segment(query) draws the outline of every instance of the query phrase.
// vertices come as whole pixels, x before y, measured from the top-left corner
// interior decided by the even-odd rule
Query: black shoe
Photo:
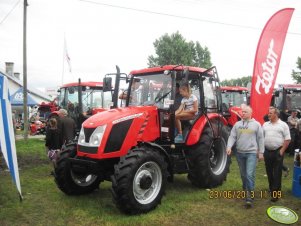
[[[245,206],[246,209],[248,209],[252,208],[253,204],[251,201],[246,201]]]

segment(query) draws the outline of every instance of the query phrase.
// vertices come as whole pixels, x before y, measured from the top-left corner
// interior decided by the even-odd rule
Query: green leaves
[[[221,83],[222,86],[240,86],[247,87],[247,85],[250,81],[251,82],[252,77],[250,76],[244,76],[246,77],[242,77],[235,79],[223,80]]]
[[[212,66],[211,59],[211,55],[207,47],[202,47],[197,40],[195,44],[193,41],[188,42],[178,31],[170,35],[167,34],[167,33],[162,36],[153,43],[155,49],[156,55],[150,55],[148,58],[148,66],[152,67],[164,65],[170,65],[168,64],[176,65],[180,64],[199,67],[208,68]]]
[[[297,72],[294,70],[292,70],[292,74],[291,75],[294,81],[299,84],[301,83],[301,71],[300,73],[301,69],[301,59],[299,56],[296,63],[297,65],[298,70],[299,68],[299,72]]]

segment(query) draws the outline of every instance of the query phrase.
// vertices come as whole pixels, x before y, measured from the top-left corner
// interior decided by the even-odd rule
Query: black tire
[[[115,171],[112,177],[112,187],[113,199],[117,207],[123,212],[129,214],[136,214],[145,213],[155,208],[161,201],[162,196],[164,195],[167,178],[167,164],[162,154],[148,147],[137,147],[130,151],[126,156],[122,157],[119,163],[115,167]]]
[[[56,163],[54,177],[55,177],[55,181],[59,189],[68,195],[80,195],[89,193],[93,191],[99,187],[101,180],[99,175],[89,174],[77,173],[72,171],[70,164],[69,157],[76,157],[76,144],[70,144],[66,145],[60,153]]]
[[[188,174],[188,178],[192,184],[200,188],[212,188],[221,185],[226,179],[230,167],[231,159],[226,153],[226,142],[228,138],[229,132],[226,126],[222,126],[221,132],[221,136],[214,140],[211,128],[208,125],[204,130],[202,135],[198,144],[191,148],[188,152],[188,158],[189,162],[190,170]]]

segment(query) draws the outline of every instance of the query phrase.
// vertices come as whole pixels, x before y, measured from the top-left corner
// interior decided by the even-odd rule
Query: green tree
[[[150,55],[148,58],[148,66],[152,67],[171,64],[177,65],[180,64],[199,67],[208,68],[212,66],[211,59],[211,55],[207,47],[202,47],[197,40],[195,44],[193,41],[187,42],[183,36],[177,31],[177,32],[170,35],[165,34],[155,41],[153,44],[155,48],[156,55]]]
[[[294,81],[299,84],[300,82],[301,84],[301,72],[300,74],[301,69],[301,59],[299,56],[296,63],[297,65],[297,67],[300,71],[298,72],[297,72],[293,70],[292,69],[292,73],[291,75]]]
[[[251,83],[252,77],[250,76],[246,76],[239,78],[235,79],[225,80],[221,81],[221,86],[238,86],[247,87],[247,85],[250,81]]]

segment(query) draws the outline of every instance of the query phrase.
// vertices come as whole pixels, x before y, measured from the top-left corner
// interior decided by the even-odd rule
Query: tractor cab
[[[89,117],[98,113],[109,109],[117,106],[117,99],[114,95],[114,88],[109,85],[108,86],[108,82],[82,82],[79,78],[79,81],[75,83],[64,84],[58,91],[59,92],[58,99],[58,109],[62,108],[67,110],[68,116],[74,119],[77,126],[77,130],[79,131],[83,122]],[[111,73],[105,75],[106,79],[109,76],[117,78],[119,75],[119,68],[117,68],[118,73]],[[49,117],[59,117],[59,112],[54,110]]]
[[[110,93],[103,93],[103,86],[102,82],[83,82],[79,81],[78,83],[71,83],[63,85],[59,90],[58,100],[60,108],[64,108],[68,111],[68,115],[74,119],[80,129],[81,123],[87,118],[92,115],[102,111],[106,109],[109,109],[112,104],[112,99]]]
[[[170,67],[166,70],[155,68],[138,71],[133,71],[130,73],[131,77],[126,104],[129,107],[137,106],[144,107],[148,106],[157,109],[158,118],[160,125],[158,128],[160,135],[157,142],[164,143],[174,143],[175,133],[176,133],[175,122],[175,103],[179,95],[177,92],[177,85],[186,84],[190,87],[192,94],[196,96],[198,104],[198,112],[192,120],[186,121],[182,121],[184,140],[194,143],[193,142],[191,137],[188,141],[188,134],[191,130],[192,125],[201,117],[205,117],[206,113],[216,113],[221,112],[221,100],[218,85],[219,87],[218,80],[215,76],[214,69],[208,71],[204,70],[189,71],[188,69],[184,70],[181,66],[174,68]]]
[[[248,104],[248,90],[246,87],[230,86],[223,86],[225,87],[221,87],[222,99],[222,110],[224,115],[227,119],[228,122],[231,127],[238,121],[241,120],[242,114],[241,105],[244,104]]]
[[[272,101],[272,105],[273,105],[279,109],[280,109],[281,113],[281,119],[287,122],[287,118],[290,114],[293,109],[297,109],[298,111],[298,116],[300,119],[301,105],[301,84],[281,84],[274,92],[274,93]]]

